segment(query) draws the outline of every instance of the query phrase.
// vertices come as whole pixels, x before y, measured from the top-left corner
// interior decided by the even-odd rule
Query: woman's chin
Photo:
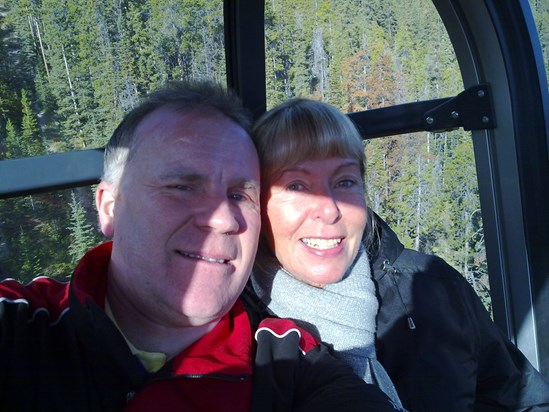
[[[329,284],[337,283],[342,279],[343,275],[335,276],[333,275],[334,271],[329,274],[310,274],[310,273],[306,276],[297,279],[311,286],[322,288]]]

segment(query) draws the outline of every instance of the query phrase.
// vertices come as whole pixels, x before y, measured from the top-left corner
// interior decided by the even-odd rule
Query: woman
[[[378,309],[375,287],[370,274],[370,266],[363,239],[368,219],[363,180],[365,164],[362,141],[351,121],[331,106],[309,100],[294,100],[273,110],[254,128],[256,141],[262,160],[263,202],[265,206],[263,250],[256,261],[252,283],[257,294],[277,316],[294,318],[311,329],[321,339],[333,345],[336,353],[350,364],[356,373],[369,383],[377,383],[399,408],[401,403],[386,372],[375,358],[375,319]],[[276,259],[271,258],[273,251]]]
[[[549,410],[549,386],[518,350],[496,328],[477,296],[461,275],[441,259],[404,248],[394,233],[366,206],[364,184],[364,151],[359,133],[347,117],[329,104],[303,99],[295,99],[282,104],[265,114],[255,125],[253,133],[262,164],[262,190],[263,226],[260,247],[250,284],[266,311],[282,317],[294,318],[324,341],[332,344],[336,354],[347,361],[364,380],[377,383],[396,404],[400,403],[390,379],[377,361],[374,339],[377,331],[378,357],[395,384],[404,407],[412,411],[522,410],[534,405],[540,410]]]

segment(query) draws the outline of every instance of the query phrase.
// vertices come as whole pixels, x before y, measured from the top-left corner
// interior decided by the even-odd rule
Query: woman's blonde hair
[[[267,181],[277,177],[283,169],[307,160],[316,160],[331,157],[347,157],[355,159],[359,162],[362,172],[365,172],[365,158],[362,141],[358,131],[350,119],[336,108],[323,102],[301,98],[297,98],[282,103],[266,113],[257,121],[252,130],[252,135],[260,157],[263,178]]]
[[[366,159],[362,139],[358,130],[350,118],[334,107],[324,102],[301,98],[297,98],[286,101],[267,112],[253,125],[252,136],[260,158],[263,185],[278,178],[285,168],[296,165],[304,161],[322,159],[332,157],[342,157],[356,159],[359,164],[364,183],[366,170]],[[365,241],[368,245],[373,228],[371,214],[368,209],[368,226],[365,231]]]

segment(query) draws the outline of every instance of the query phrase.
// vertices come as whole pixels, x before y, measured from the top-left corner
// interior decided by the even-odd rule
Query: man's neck
[[[212,330],[220,320],[213,321],[203,325],[195,326],[185,326],[175,327],[163,325],[136,310],[123,299],[119,298],[111,288],[107,288],[106,303],[110,308],[110,316],[126,340],[138,350],[148,352],[157,352],[165,354],[167,359],[171,359]]]

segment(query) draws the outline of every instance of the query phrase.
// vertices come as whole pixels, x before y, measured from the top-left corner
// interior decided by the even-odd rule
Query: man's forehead
[[[255,167],[253,163],[249,165],[240,165],[234,162],[230,161],[230,156],[224,154],[226,161],[220,160],[214,156],[201,160],[200,156],[193,156],[185,158],[177,158],[167,159],[163,162],[161,167],[158,172],[158,177],[167,180],[184,180],[188,182],[205,182],[211,180],[230,180],[232,184],[255,186],[253,185],[259,185],[259,168]]]
[[[224,115],[214,111],[208,111],[204,113],[193,111],[187,111],[181,112],[166,108],[160,108],[150,114],[142,120],[136,131],[141,144],[146,140],[150,145],[156,142],[167,141],[174,144],[198,145],[204,147],[211,147],[221,144],[236,145],[243,150],[254,150],[252,140],[248,132],[232,120]]]

